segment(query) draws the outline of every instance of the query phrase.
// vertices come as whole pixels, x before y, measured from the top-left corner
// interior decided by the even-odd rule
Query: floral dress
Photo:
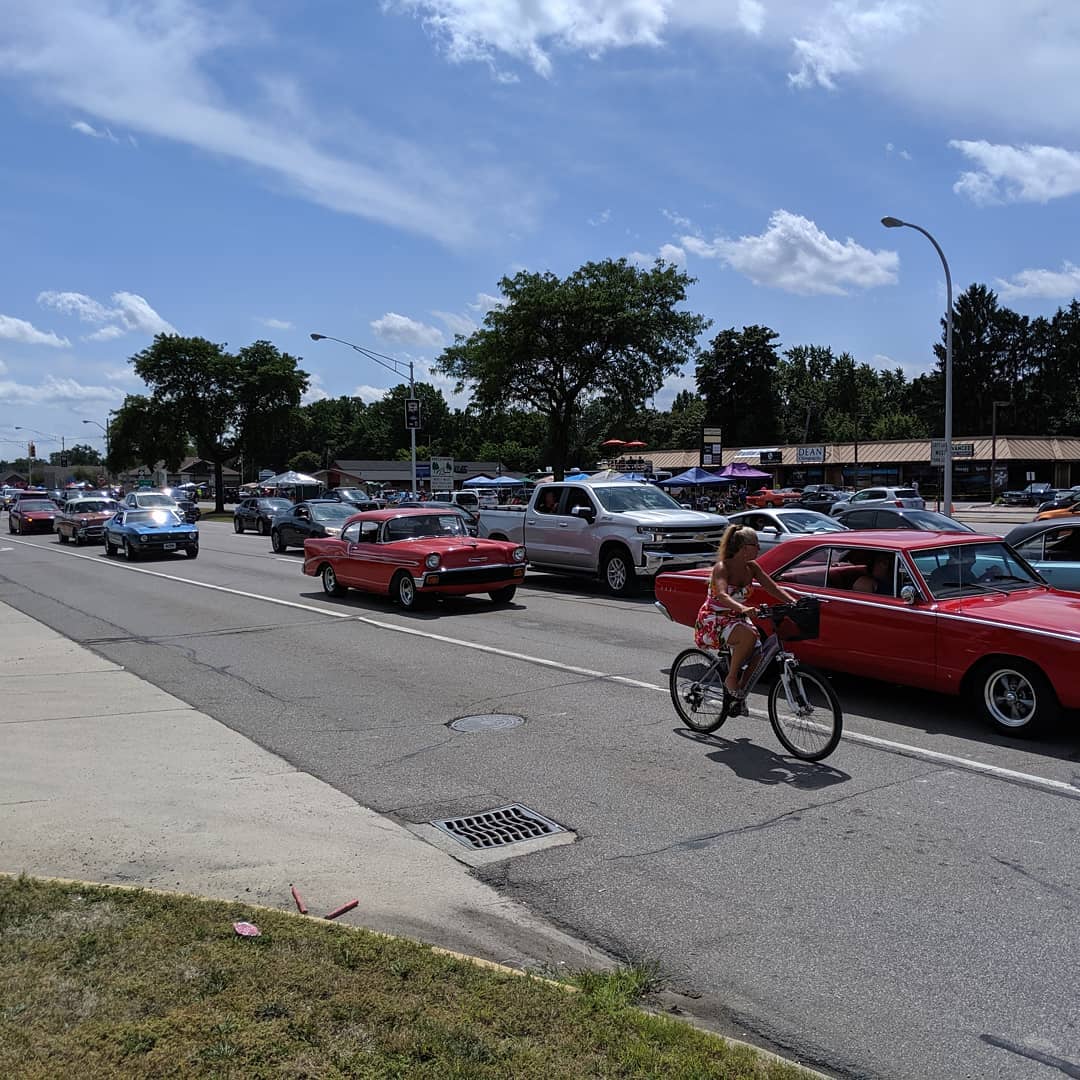
[[[706,600],[699,610],[695,624],[695,645],[699,648],[718,651],[725,642],[734,626],[743,625],[753,628],[753,624],[747,616],[740,615],[720,603],[714,591],[712,578],[710,577]],[[754,582],[750,582],[742,586],[727,585],[727,594],[738,603],[745,603]]]

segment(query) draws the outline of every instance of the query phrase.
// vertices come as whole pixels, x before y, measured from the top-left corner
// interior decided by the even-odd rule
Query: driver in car
[[[977,552],[973,545],[965,545],[953,550],[948,562],[934,570],[927,581],[930,587],[936,591],[941,588],[959,587],[986,582],[1000,576],[1000,571],[993,567],[976,574],[975,567]]]

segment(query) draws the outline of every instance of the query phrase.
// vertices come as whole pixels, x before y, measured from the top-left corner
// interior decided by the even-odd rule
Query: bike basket
[[[787,641],[810,640],[818,638],[820,630],[820,603],[816,597],[803,597],[794,605],[788,608],[777,629],[778,635],[781,639]]]

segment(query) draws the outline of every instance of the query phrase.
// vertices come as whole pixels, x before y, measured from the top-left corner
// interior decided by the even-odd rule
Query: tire
[[[981,714],[998,732],[1015,737],[1029,737],[1060,718],[1060,707],[1050,682],[1037,667],[1025,661],[1006,658],[984,664],[972,684],[973,697]]]
[[[673,662],[670,669],[669,684],[672,701],[678,715],[688,727],[697,732],[707,734],[717,730],[728,718],[728,697],[724,692],[724,683],[728,670],[727,657],[722,655],[720,664],[703,686],[702,681],[714,664],[714,658],[696,648],[689,648],[680,653]]]
[[[417,610],[425,606],[426,599],[417,591],[414,580],[411,575],[403,571],[399,571],[392,581],[391,588],[391,594],[394,600],[405,610]]]
[[[242,520],[238,517],[234,517],[234,532],[237,534],[242,534],[244,531],[244,526]]]
[[[138,556],[136,550],[131,544],[129,540],[126,537],[122,542],[122,548],[124,556],[129,562],[133,562],[137,560]]]
[[[9,511],[9,533],[15,534],[16,530],[15,531],[14,521],[11,519]]]
[[[107,557],[113,557],[116,553],[116,548],[111,543],[107,537],[104,539],[105,553]]]
[[[258,522],[258,534],[264,537],[269,534],[270,528],[268,523],[260,519]]]
[[[199,549],[198,545],[193,545],[185,548],[186,557],[189,559],[194,559],[198,557]]]
[[[635,592],[637,582],[629,554],[625,548],[615,546],[603,555],[601,566],[600,578],[609,595],[620,597],[629,596]]]
[[[501,605],[510,603],[513,599],[516,593],[516,586],[511,585],[489,592],[489,597],[493,603]]]
[[[289,546],[284,542],[278,530],[272,530],[271,537],[272,547],[275,553],[285,553]]]
[[[332,596],[341,596],[346,592],[346,588],[338,582],[335,571],[329,563],[322,567],[321,576],[322,586],[325,594]]]
[[[790,754],[805,761],[820,761],[834,751],[842,736],[842,710],[836,693],[822,674],[816,670],[799,664],[792,666],[792,692],[803,699],[810,712],[793,711],[787,697],[782,676],[777,678],[770,691],[768,699],[769,718],[777,738]]]
[[[62,532],[57,531],[57,535],[59,543],[66,545],[69,541],[69,537]]]

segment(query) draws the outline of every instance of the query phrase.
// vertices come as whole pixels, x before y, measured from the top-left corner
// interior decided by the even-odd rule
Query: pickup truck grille
[[[715,554],[723,535],[724,529],[678,526],[669,526],[656,530],[657,540],[643,545],[646,551],[664,551],[676,554],[699,554],[706,557]]]

